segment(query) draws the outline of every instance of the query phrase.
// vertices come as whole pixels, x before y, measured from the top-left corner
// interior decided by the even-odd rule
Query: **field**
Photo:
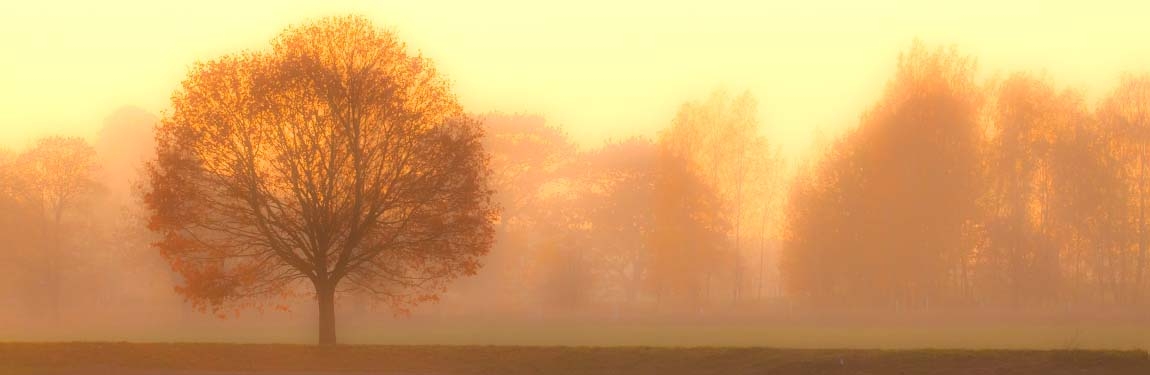
[[[1150,374],[1150,324],[1144,321],[1085,321],[1055,320],[953,321],[901,319],[849,323],[807,320],[760,322],[635,322],[469,320],[414,318],[344,320],[339,340],[347,345],[331,349],[313,348],[312,321],[303,316],[281,321],[272,316],[253,315],[230,320],[196,319],[177,324],[92,324],[60,328],[56,334],[47,334],[46,327],[21,332],[19,324],[1,325],[17,331],[0,332],[0,347],[0,374],[133,374],[186,375],[260,373],[311,375],[338,373],[361,373],[411,375],[495,374]],[[261,343],[265,344],[208,344],[204,342]],[[108,340],[140,343],[100,343]]]
[[[970,321],[952,320],[860,322],[853,323],[803,320],[760,322],[596,322],[569,320],[514,321],[503,319],[470,319],[379,318],[341,321],[339,340],[344,343],[369,345],[540,346],[765,347],[806,349],[825,348],[868,349],[998,349],[1021,350],[1150,350],[1150,321],[1060,321],[1042,320]],[[25,342],[117,341],[136,342],[209,342],[307,344],[314,342],[314,318],[304,315],[288,318],[250,314],[238,319],[222,320],[206,318],[183,321],[150,322],[142,319],[127,324],[121,319],[70,325],[28,324],[0,321],[0,341]]]
[[[357,373],[421,375],[474,374],[1077,374],[1150,374],[1150,359],[1144,351],[1107,351],[907,350],[903,351],[740,348],[568,347],[466,346],[368,346],[352,345],[333,348],[320,348],[303,345],[235,344],[40,343],[0,343],[0,374],[227,374],[250,373],[307,374]]]
[[[506,323],[498,321],[464,323],[412,321],[381,325],[359,325],[365,328],[344,334],[345,342],[361,344],[436,345],[569,346],[640,346],[739,347],[885,349],[893,350],[914,349],[1109,350],[1150,350],[1150,324],[1143,322],[1070,323],[1060,322],[937,322],[835,323],[801,321],[756,323],[744,322],[714,323],[654,323],[524,322]]]

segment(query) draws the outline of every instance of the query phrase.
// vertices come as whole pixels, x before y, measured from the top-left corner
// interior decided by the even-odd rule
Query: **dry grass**
[[[1150,359],[1144,351],[1108,351],[906,350],[902,351],[739,348],[563,347],[466,346],[344,346],[326,349],[301,345],[75,343],[0,343],[0,374],[49,373],[136,373],[158,371],[234,371],[279,373],[288,372],[364,372],[381,374],[1143,374],[1150,374]]]
[[[372,345],[532,346],[771,347],[800,348],[903,349],[1118,350],[1150,350],[1150,322],[1052,322],[1036,321],[969,322],[955,321],[905,322],[858,322],[854,323],[798,321],[752,322],[605,322],[540,320],[536,321],[436,319],[398,318],[400,319],[341,320],[339,338],[342,343]],[[77,324],[66,326],[44,324],[32,325],[0,321],[0,340],[28,342],[112,341],[147,342],[210,342],[308,344],[315,341],[314,321],[305,316],[289,321],[276,321],[257,316],[247,316],[243,319],[209,319],[153,324],[138,321]]]

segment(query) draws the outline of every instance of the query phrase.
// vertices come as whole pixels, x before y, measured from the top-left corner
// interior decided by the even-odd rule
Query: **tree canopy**
[[[490,172],[482,144],[483,128],[464,114],[450,87],[427,58],[410,54],[393,33],[378,29],[362,17],[338,17],[289,28],[275,38],[270,49],[229,55],[195,65],[172,99],[172,109],[157,128],[157,157],[150,165],[146,202],[152,213],[149,227],[163,237],[156,245],[186,282],[177,289],[193,302],[206,309],[250,306],[257,300],[299,293],[299,282],[311,283],[320,305],[320,343],[335,343],[333,300],[337,291],[357,290],[382,298],[399,311],[435,297],[449,279],[477,272],[480,257],[490,249],[495,210],[488,185]]]

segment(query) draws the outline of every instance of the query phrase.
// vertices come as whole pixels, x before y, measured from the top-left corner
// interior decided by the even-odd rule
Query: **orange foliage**
[[[483,130],[464,115],[449,87],[426,58],[410,55],[392,33],[378,30],[362,17],[329,18],[286,30],[273,41],[271,50],[228,55],[196,66],[172,99],[172,109],[157,129],[157,157],[150,165],[146,203],[152,213],[150,228],[163,236],[156,245],[186,282],[178,290],[198,306],[215,311],[296,292],[301,281],[314,287],[320,306],[320,343],[334,343],[334,297],[337,292],[354,290],[379,296],[401,313],[419,302],[433,300],[448,280],[478,271],[478,258],[490,249],[495,209],[490,198],[488,161],[481,144]]]

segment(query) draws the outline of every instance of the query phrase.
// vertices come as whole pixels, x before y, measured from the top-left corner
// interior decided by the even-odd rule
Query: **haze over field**
[[[970,1],[925,5],[914,2],[589,2],[557,7],[529,1],[452,2],[208,2],[180,4],[144,1],[6,3],[0,6],[0,148],[0,328],[0,341],[73,340],[320,342],[422,344],[605,345],[713,345],[815,347],[1150,348],[1150,48],[1149,5],[1106,2]]]

